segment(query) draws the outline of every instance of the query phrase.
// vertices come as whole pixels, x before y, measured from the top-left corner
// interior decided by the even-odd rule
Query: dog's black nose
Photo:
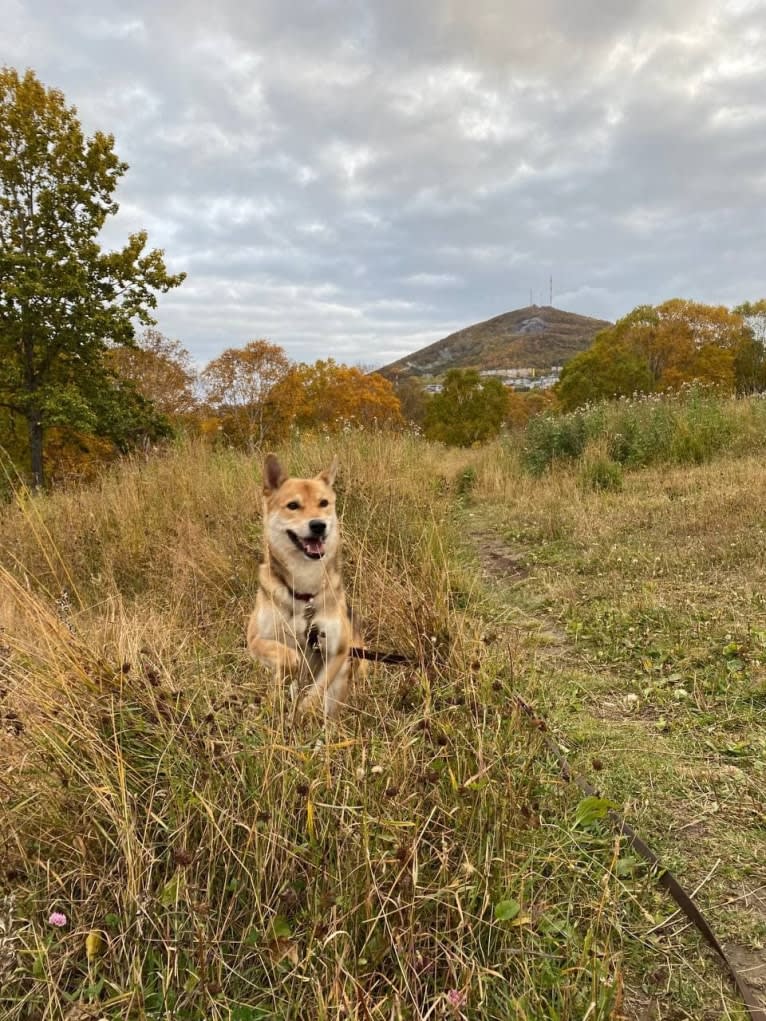
[[[312,536],[319,537],[324,536],[327,527],[325,521],[317,519],[309,520],[309,526]]]

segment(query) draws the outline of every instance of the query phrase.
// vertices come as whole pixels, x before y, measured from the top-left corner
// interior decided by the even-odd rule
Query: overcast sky
[[[614,320],[638,304],[678,296],[728,304],[766,295],[766,0],[635,0],[611,3],[568,0],[222,0],[209,1],[0,0],[0,64],[29,67],[77,106],[86,129],[113,132],[118,154],[131,165],[117,192],[121,207],[104,240],[115,246],[132,230],[145,226],[173,270],[187,270],[187,283],[160,301],[159,325],[202,361],[259,336],[278,342],[295,359],[325,357],[372,366],[381,364],[467,325],[536,300],[547,305],[550,273],[557,307]]]

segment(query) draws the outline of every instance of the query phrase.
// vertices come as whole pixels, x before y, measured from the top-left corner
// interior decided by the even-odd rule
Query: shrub
[[[713,389],[695,386],[672,395],[650,395],[601,403],[559,416],[542,416],[530,422],[525,433],[522,463],[531,474],[540,475],[557,463],[574,461],[583,458],[588,442],[602,442],[606,459],[628,469],[660,463],[701,464],[725,449],[744,454],[766,447],[766,402],[756,397],[742,399],[722,396]]]
[[[477,474],[475,467],[469,466],[460,473],[457,479],[457,494],[461,499],[468,499],[476,486]]]
[[[604,491],[620,491],[623,486],[623,473],[622,466],[615,461],[605,456],[598,456],[584,461],[580,474],[580,481],[583,488]]]
[[[547,415],[539,416],[531,420],[527,428],[522,453],[522,465],[533,474],[540,475],[556,461],[569,461],[579,458],[583,451],[588,438],[586,416],[580,411],[561,416]]]

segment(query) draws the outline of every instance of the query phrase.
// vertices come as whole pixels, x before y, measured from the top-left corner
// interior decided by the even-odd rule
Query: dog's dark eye
[[[328,506],[329,505],[329,501],[327,499],[323,499],[319,501],[319,506],[323,508]]]
[[[296,510],[300,509],[300,503],[294,500],[287,503],[287,509]]]

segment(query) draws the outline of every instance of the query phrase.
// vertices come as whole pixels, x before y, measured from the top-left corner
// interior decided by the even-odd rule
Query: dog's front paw
[[[294,649],[284,646],[280,651],[277,666],[277,670],[282,676],[291,675],[298,672],[301,661],[299,655]]]

